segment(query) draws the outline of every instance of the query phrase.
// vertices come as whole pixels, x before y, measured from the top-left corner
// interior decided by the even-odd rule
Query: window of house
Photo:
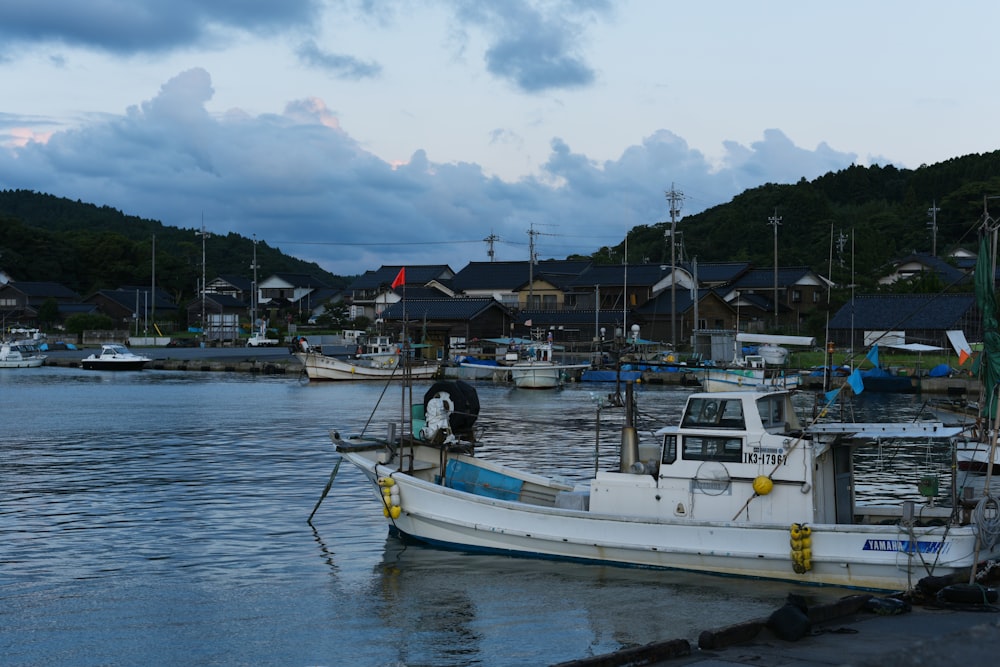
[[[802,295],[801,290],[796,289],[792,291],[792,303],[800,303],[802,300]]]
[[[543,297],[543,308],[550,310],[557,308],[557,296],[554,294],[544,294]]]
[[[819,291],[813,291],[812,298],[812,302],[815,303],[819,303],[820,301],[820,295]]]

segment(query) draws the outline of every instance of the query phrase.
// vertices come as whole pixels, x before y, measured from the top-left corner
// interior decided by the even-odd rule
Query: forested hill
[[[915,252],[929,253],[935,247],[928,210],[937,206],[936,254],[945,256],[958,246],[973,248],[984,211],[984,198],[1000,196],[1000,150],[992,153],[969,155],[908,171],[891,166],[853,167],[789,185],[767,184],[742,193],[729,202],[695,214],[681,216],[676,229],[682,234],[684,258],[702,261],[748,261],[761,268],[774,266],[774,218],[781,218],[777,228],[778,263],[782,266],[808,266],[825,276],[831,272],[834,282],[870,287],[891,262]],[[156,238],[156,283],[179,297],[193,294],[201,273],[201,243],[195,230],[164,226],[160,222],[129,216],[115,209],[24,190],[0,191],[0,267],[19,280],[52,280],[84,293],[125,284],[145,284],[151,280],[152,239]],[[205,245],[206,262],[212,276],[230,274],[247,276],[253,253],[253,240],[231,233]],[[635,227],[628,234],[628,262],[670,262],[670,249],[666,235],[671,223],[667,221]],[[256,249],[261,278],[279,272],[312,274],[339,288],[348,285],[352,277],[339,277],[260,242]],[[590,257],[598,263],[621,262],[621,246],[596,250]]]
[[[153,265],[152,245],[155,236],[156,258],[156,286],[166,289],[178,299],[195,293],[202,274],[202,242],[195,230],[166,226],[157,221],[127,215],[115,209],[24,190],[0,190],[0,267],[17,280],[58,282],[84,295],[99,289],[112,289],[123,285],[150,284]],[[205,246],[205,262],[211,279],[219,275],[251,276],[254,251],[252,239],[231,233],[225,236],[213,236]],[[256,252],[259,279],[278,273],[310,274],[325,281],[332,287],[345,287],[352,279],[334,275],[315,264],[298,260],[258,240]]]
[[[937,205],[937,255],[944,256],[959,246],[975,249],[978,229],[983,219],[984,197],[1000,197],[1000,150],[991,153],[970,155],[913,170],[898,169],[892,166],[853,167],[792,185],[767,184],[744,192],[728,203],[680,219],[677,224],[678,236],[682,238],[686,257],[706,261],[749,261],[761,269],[774,265],[774,226],[769,222],[772,217],[781,218],[777,228],[778,261],[781,266],[810,266],[824,276],[829,274],[833,251],[833,280],[839,284],[855,283],[870,288],[876,276],[891,262],[916,252],[931,253],[933,246],[929,210]],[[629,233],[629,262],[670,262],[670,249],[665,232],[671,227],[669,221],[635,228]],[[596,262],[621,261],[621,244],[616,248],[603,248],[592,256]],[[995,202],[991,216],[1000,219],[1000,202]],[[844,244],[830,243],[843,234]]]

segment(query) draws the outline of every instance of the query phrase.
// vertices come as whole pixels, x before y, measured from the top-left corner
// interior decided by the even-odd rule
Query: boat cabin
[[[600,471],[591,484],[589,507],[592,512],[656,517],[673,520],[712,521],[789,524],[793,522],[829,524],[871,522],[885,517],[865,517],[863,510],[855,507],[852,452],[862,442],[853,436],[859,425],[850,425],[850,432],[838,431],[835,425],[804,429],[794,409],[790,392],[733,391],[690,396],[678,425],[659,429],[657,442],[638,445],[638,465],[628,472]],[[926,425],[912,424],[913,432],[926,437]]]

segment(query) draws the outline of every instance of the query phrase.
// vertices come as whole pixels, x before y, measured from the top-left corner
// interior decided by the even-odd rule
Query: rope
[[[973,526],[983,546],[991,550],[1000,539],[1000,500],[991,495],[982,498],[977,504],[972,513]]]

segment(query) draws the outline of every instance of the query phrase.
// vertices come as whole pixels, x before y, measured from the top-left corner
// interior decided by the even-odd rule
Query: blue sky
[[[177,226],[253,236],[341,275],[386,264],[447,263],[457,270],[470,260],[487,261],[486,236],[497,235],[497,260],[528,259],[528,229],[535,226],[539,258],[560,257],[618,243],[629,228],[670,219],[664,192],[674,186],[684,193],[681,215],[698,212],[765,182],[790,183],[856,164],[892,164],[908,168],[997,149],[995,28],[1000,24],[1000,3],[979,0],[945,5],[925,1],[741,2],[458,0],[211,0],[0,1],[0,188],[24,188],[108,206]]]

